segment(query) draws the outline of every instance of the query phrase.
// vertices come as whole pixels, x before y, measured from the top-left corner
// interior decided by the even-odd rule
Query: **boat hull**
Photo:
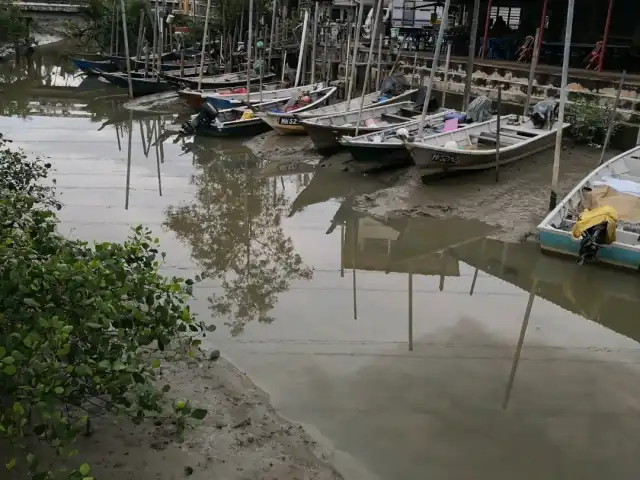
[[[84,59],[74,58],[70,60],[76,68],[80,70],[84,73],[90,75],[98,75],[96,70],[101,70],[109,73],[118,71],[119,67],[116,63],[110,60],[90,60]]]
[[[405,145],[411,157],[423,176],[448,172],[472,170],[480,170],[494,168],[496,164],[496,152],[492,150],[485,152],[474,150],[452,150],[444,152],[442,150],[430,149],[427,145],[408,142]],[[546,135],[525,144],[520,148],[506,149],[500,155],[500,165],[504,165],[535,154],[550,148],[555,144],[555,135]]]
[[[349,152],[353,159],[348,165],[351,170],[362,172],[377,170],[406,167],[412,165],[412,159],[407,150],[403,144],[378,146],[374,145],[370,146],[344,144],[343,147]]]
[[[299,135],[307,133],[305,129],[293,115],[284,115],[272,116],[266,115],[263,119],[265,123],[269,125],[275,132],[281,135],[288,135],[295,134]]]
[[[246,137],[260,134],[270,130],[269,126],[259,118],[255,118],[248,121],[238,122],[231,125],[223,125],[222,128],[214,125],[206,127],[199,128],[195,134],[199,136],[218,137],[231,138]]]
[[[603,263],[613,266],[636,270],[640,269],[640,251],[624,245],[624,244],[615,243],[611,245],[601,245],[597,257],[597,262]],[[574,239],[570,232],[542,230],[540,232],[540,245],[543,252],[558,254],[579,258],[580,239]]]
[[[173,86],[163,81],[157,81],[154,79],[136,78],[132,78],[132,88],[134,96],[140,96],[165,92],[173,89]],[[128,88],[128,79],[127,75],[110,74],[105,72],[99,72],[100,76],[106,80],[111,84],[123,88]]]
[[[246,77],[227,81],[223,80],[210,82],[205,78],[202,83],[202,88],[210,89],[227,88],[246,86],[247,82]],[[167,80],[167,82],[186,88],[197,89],[200,83],[198,78],[181,78],[174,75],[169,75],[163,74],[162,77]],[[260,84],[260,77],[251,77],[250,82],[251,85]],[[263,82],[269,82],[274,75],[271,75],[263,77]]]
[[[339,151],[343,146],[339,140],[344,136],[349,136],[354,137],[358,135],[363,135],[380,131],[387,127],[360,127],[357,134],[355,127],[337,127],[325,125],[320,125],[304,122],[303,126],[313,142],[316,149],[321,153]],[[402,127],[401,122],[397,126],[398,128]],[[411,120],[407,118],[407,123]],[[408,153],[406,156],[409,157]]]

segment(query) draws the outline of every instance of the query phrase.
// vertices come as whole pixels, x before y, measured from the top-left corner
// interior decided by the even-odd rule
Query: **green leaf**
[[[26,305],[31,307],[36,308],[40,307],[40,304],[33,299],[29,298],[24,298],[23,301]]]
[[[64,388],[60,386],[54,388],[54,393],[58,395],[62,395],[64,392]]]
[[[156,369],[160,367],[160,360],[158,359],[154,359],[152,362],[152,366],[155,370]]]
[[[80,466],[79,471],[83,476],[87,476],[90,472],[90,466],[86,463],[85,463]]]
[[[191,413],[191,417],[198,420],[201,420],[205,418],[208,412],[204,409],[194,409]]]
[[[86,326],[93,329],[102,329],[103,327],[103,325],[93,322],[89,322],[85,323]]]
[[[5,347],[0,346],[0,359],[1,359],[6,355],[6,351]]]
[[[110,360],[101,360],[98,364],[99,367],[104,370],[110,370],[111,368],[111,362],[108,361]]]
[[[125,369],[127,367],[119,360],[117,360],[113,362],[112,366],[113,370],[117,371],[121,371]]]
[[[11,365],[15,363],[15,359],[11,356],[7,356],[9,357],[5,357],[2,361],[2,363],[9,365]]]
[[[137,372],[132,373],[132,375],[135,382],[141,384],[145,383],[145,379],[144,376]]]
[[[17,371],[16,367],[13,365],[7,365],[3,370],[3,371],[6,375],[13,376]]]

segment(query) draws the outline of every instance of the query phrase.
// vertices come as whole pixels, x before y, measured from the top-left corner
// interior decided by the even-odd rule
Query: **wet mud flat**
[[[383,218],[409,216],[455,217],[480,220],[499,229],[499,233],[492,237],[507,241],[521,241],[535,237],[536,227],[548,212],[553,162],[553,150],[548,150],[523,160],[500,167],[497,182],[495,170],[491,170],[430,178],[423,180],[418,169],[413,167],[393,171],[373,172],[366,175],[391,185],[375,192],[356,196],[353,208],[374,217]],[[342,152],[330,157],[323,157],[314,151],[312,141],[306,136],[282,136],[269,132],[246,143],[255,155],[278,162],[288,163],[302,161],[318,165],[317,169],[347,170],[345,163],[351,158],[347,152]],[[559,180],[559,201],[582,179],[598,166],[601,150],[577,144],[570,139],[565,139],[562,149]],[[609,150],[605,158],[611,158],[619,152]]]

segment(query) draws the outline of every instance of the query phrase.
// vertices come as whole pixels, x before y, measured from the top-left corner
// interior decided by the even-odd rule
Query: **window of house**
[[[498,16],[502,16],[505,21],[510,28],[514,30],[518,29],[520,25],[520,21],[521,7],[492,7],[490,11],[490,18],[495,21]]]

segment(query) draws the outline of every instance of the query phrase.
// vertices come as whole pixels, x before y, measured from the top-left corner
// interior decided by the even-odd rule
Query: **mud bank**
[[[501,230],[495,237],[505,241],[522,241],[532,236],[548,210],[553,164],[553,150],[548,150],[532,157],[500,168],[497,182],[495,170],[429,179],[423,182],[418,168],[410,168],[398,176],[398,172],[383,172],[369,175],[387,181],[394,175],[397,179],[391,187],[355,198],[354,208],[375,217],[384,218],[399,216],[424,215],[439,217],[453,216],[481,220]],[[320,169],[326,165],[339,169],[341,164],[349,155],[344,152],[325,160],[314,149],[309,137],[282,137],[270,132],[247,143],[256,155],[271,159],[278,158],[282,161],[315,161]],[[573,186],[598,165],[601,150],[573,143],[569,138],[564,144],[561,157],[559,189],[560,200]],[[609,151],[607,159],[619,152]]]
[[[141,479],[146,480],[173,480],[187,478],[197,480],[226,479],[292,480],[296,479],[339,480],[343,478],[330,464],[330,453],[322,451],[301,426],[290,423],[275,412],[266,394],[255,386],[248,377],[222,358],[216,361],[164,363],[160,383],[171,385],[170,396],[175,399],[189,400],[193,405],[206,408],[209,412],[203,421],[193,423],[193,428],[187,428],[182,441],[177,436],[174,425],[168,420],[155,420],[136,426],[126,419],[108,417],[92,420],[94,434],[89,438],[81,438],[76,445],[79,461],[90,463],[94,477],[104,480]],[[13,471],[8,480],[23,480],[25,472]]]

